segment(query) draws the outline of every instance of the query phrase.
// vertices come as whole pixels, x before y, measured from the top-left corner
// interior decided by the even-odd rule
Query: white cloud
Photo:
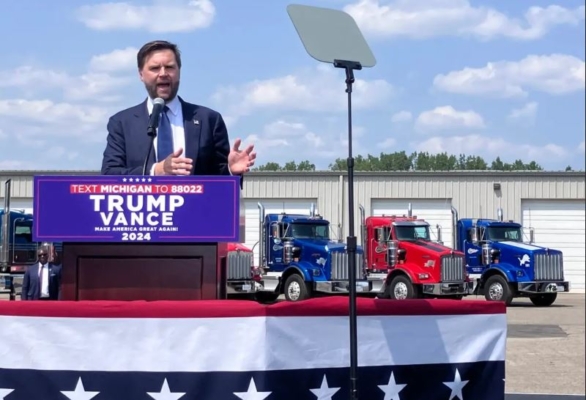
[[[15,100],[0,100],[0,116],[8,116],[16,118],[21,118],[25,117],[36,122],[47,123],[61,123],[68,124],[72,122],[79,124],[92,124],[103,120],[105,114],[102,108],[86,106],[78,106],[66,103],[55,103],[49,100],[27,100],[17,99]]]
[[[0,80],[0,88],[20,87],[18,88],[32,87],[40,89],[47,88],[51,88],[57,86],[64,86],[70,78],[68,74],[64,72],[37,68],[29,65],[25,65],[16,68],[10,71],[5,70],[0,72],[4,76],[9,76],[9,79]]]
[[[574,56],[561,54],[552,54],[550,55],[530,55],[519,61],[507,61],[489,62],[486,66],[479,68],[468,67],[461,70],[437,75],[434,79],[434,87],[443,91],[460,94],[475,95],[486,95],[496,97],[525,97],[529,89],[548,93],[554,95],[560,95],[585,89],[585,62]]]
[[[530,102],[519,108],[513,109],[507,117],[511,120],[523,124],[534,125],[538,107],[538,102]]]
[[[585,153],[585,141],[582,141],[578,146],[578,151],[582,153]]]
[[[109,116],[120,109],[120,104],[113,103],[128,96],[127,85],[137,78],[130,68],[137,53],[132,47],[94,56],[88,63],[86,71],[76,76],[69,72],[36,65],[24,65],[9,71],[0,71],[1,73],[14,79],[2,80],[0,86],[13,91],[3,90],[0,99],[0,138],[10,146],[0,146],[0,159],[16,161],[4,165],[27,169],[36,168],[70,168],[72,160],[77,165],[97,169],[101,158],[101,146],[105,145],[107,120]],[[16,163],[20,155],[25,162]]]
[[[473,37],[482,40],[489,40],[501,37],[523,40],[534,40],[544,36],[557,25],[567,25],[576,26],[584,19],[585,7],[581,6],[573,9],[552,5],[544,8],[535,6],[528,8],[524,15],[524,21],[507,15],[493,8],[484,6],[472,6],[468,0],[398,0],[392,1],[360,0],[343,9],[354,17],[365,34],[382,37],[407,37],[421,39],[437,36],[454,36]]]
[[[95,71],[108,72],[125,71],[139,68],[137,67],[137,54],[139,49],[132,47],[128,47],[123,49],[116,49],[109,53],[100,54],[92,57],[89,65],[89,69]]]
[[[402,110],[392,115],[391,120],[391,121],[395,123],[400,122],[407,122],[411,120],[412,118],[412,113],[408,111]]]
[[[27,166],[25,162],[17,160],[0,160],[0,170],[21,170],[26,169]]]
[[[89,157],[86,156],[82,157],[78,151],[66,145],[53,145],[44,141],[36,141],[27,143],[18,141],[12,144],[12,148],[10,153],[0,153],[4,156],[0,163],[0,170],[53,170],[62,168],[71,169],[71,162],[75,160],[81,159],[81,163],[85,163]],[[21,160],[17,159],[18,154],[22,154]],[[92,169],[96,169],[95,163]]]
[[[58,71],[46,68],[29,65],[20,66],[10,71],[0,71],[2,75],[12,77],[0,82],[0,88],[18,88],[22,94],[38,98],[43,91],[50,89],[53,97],[60,91],[65,101],[73,101],[90,100],[94,102],[112,102],[122,99],[124,94],[124,87],[136,78],[127,73],[120,75],[114,73],[119,71],[128,72],[136,61],[136,50],[129,47],[92,57],[89,63],[87,72],[80,75],[72,75],[64,71]]]
[[[512,143],[503,138],[499,138],[472,134],[473,135],[445,137],[434,137],[422,142],[412,143],[413,147],[418,151],[427,152],[434,154],[445,152],[456,155],[460,154],[475,155],[480,155],[484,156],[486,161],[489,162],[487,155],[494,157],[499,156],[503,159],[521,159],[525,162],[536,161],[549,161],[556,158],[560,160],[568,155],[568,151],[564,148],[558,145],[551,143],[542,146],[536,145]]]
[[[377,147],[379,147],[383,149],[390,149],[395,146],[397,142],[396,139],[391,138],[387,138]]]
[[[344,90],[344,79],[340,69],[319,65],[316,69],[274,78],[262,80],[256,80],[240,86],[221,87],[212,95],[212,101],[220,105],[231,118],[235,118],[249,114],[260,109],[317,112],[341,112],[347,110],[347,96]],[[384,80],[376,80],[368,81],[356,78],[353,88],[353,109],[361,109],[381,107],[386,105],[393,92],[392,85]]]
[[[82,6],[76,10],[76,17],[90,29],[105,31],[112,30],[144,30],[154,33],[188,32],[209,27],[213,22],[216,12],[214,5],[210,0],[155,0],[152,5],[135,5],[125,2],[114,2]]]
[[[295,122],[290,122],[280,119],[265,125],[261,132],[252,134],[244,139],[243,143],[254,143],[255,150],[263,162],[277,162],[281,163],[292,159],[307,158],[315,154],[324,147],[325,143],[321,137],[307,128],[303,123]],[[299,152],[298,149],[303,149],[303,152]],[[257,165],[262,164],[259,161]]]
[[[415,123],[416,129],[420,131],[450,130],[459,128],[480,129],[485,127],[485,123],[481,115],[471,110],[459,111],[451,106],[441,106],[435,108],[432,110],[422,112],[418,117]]]
[[[57,138],[66,138],[77,137],[90,142],[104,139],[103,135],[91,135],[105,130],[108,113],[106,109],[100,107],[77,105],[66,103],[58,103],[48,100],[36,100],[13,99],[9,100],[0,100],[0,122],[11,135],[13,139],[26,142],[26,141],[39,139],[43,140],[48,137]]]
[[[330,162],[339,157],[346,158],[348,145],[347,132],[332,130],[331,126],[326,126],[318,131],[310,129],[305,123],[283,119],[278,119],[267,124],[258,132],[254,132],[244,138],[243,143],[253,143],[258,156],[257,165],[261,165],[270,162],[276,162],[282,165],[286,162],[293,160],[297,162],[308,159],[314,163],[319,168],[327,168]],[[361,141],[356,139],[363,137],[366,132],[362,126],[353,126],[353,144],[354,156],[366,150],[361,145]]]

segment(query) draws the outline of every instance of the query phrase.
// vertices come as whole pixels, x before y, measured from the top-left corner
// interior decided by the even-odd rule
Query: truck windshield
[[[406,240],[404,241],[413,240],[430,240],[429,226],[424,225],[422,226],[404,226],[396,225],[395,228],[395,235],[397,240]]]
[[[24,263],[35,262],[37,259],[37,243],[33,242],[32,233],[32,221],[21,221],[17,220],[14,225],[14,244],[13,242],[14,260],[15,263]]]
[[[506,241],[523,242],[521,228],[514,226],[489,226],[486,231],[487,240],[498,241]]]
[[[317,224],[297,223],[293,223],[290,227],[291,236],[296,238],[315,239],[329,239],[329,225],[325,224]]]

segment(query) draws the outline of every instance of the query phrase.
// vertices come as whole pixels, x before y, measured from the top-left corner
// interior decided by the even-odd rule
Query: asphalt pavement
[[[539,394],[543,397],[507,397],[507,400],[567,400],[584,399],[585,391],[585,320],[585,295],[576,293],[559,294],[556,302],[550,307],[541,308],[533,306],[528,299],[517,299],[507,308],[508,330],[506,361],[506,392],[514,394]],[[559,397],[550,397],[554,395],[581,395],[578,397],[563,396]]]

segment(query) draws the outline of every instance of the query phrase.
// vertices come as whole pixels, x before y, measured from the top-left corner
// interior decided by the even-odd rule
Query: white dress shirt
[[[43,265],[44,264],[39,263],[39,279],[40,279],[42,283],[40,291],[40,296],[41,298],[45,298],[49,297],[49,270],[48,263]]]

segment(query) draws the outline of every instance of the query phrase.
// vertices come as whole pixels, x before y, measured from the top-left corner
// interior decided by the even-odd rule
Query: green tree
[[[297,164],[295,161],[291,161],[287,162],[282,166],[278,163],[274,162],[269,162],[263,165],[259,165],[259,166],[252,169],[254,171],[315,171],[316,168],[314,164],[307,160],[304,160]]]
[[[377,156],[371,154],[363,155],[356,155],[354,159],[354,171],[442,171],[473,170],[492,170],[499,171],[530,170],[535,171],[544,169],[534,160],[527,163],[520,159],[510,163],[503,162],[499,156],[488,163],[482,156],[461,154],[457,156],[446,153],[432,154],[428,152],[415,152],[408,154],[404,151],[390,153],[381,153]],[[291,160],[282,166],[275,162],[269,162],[256,168],[259,171],[315,171],[316,165],[306,160],[298,163]],[[331,171],[347,171],[347,158],[337,158],[328,166]]]

